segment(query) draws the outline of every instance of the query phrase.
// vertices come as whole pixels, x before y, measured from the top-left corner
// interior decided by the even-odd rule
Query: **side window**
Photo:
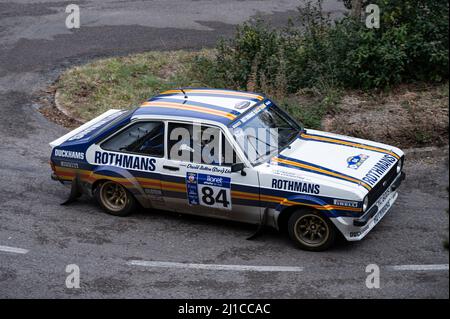
[[[188,162],[192,162],[194,153],[192,134],[193,130],[193,125],[189,124],[177,123],[169,123],[168,126],[168,158],[172,160],[175,160]]]
[[[138,122],[130,126],[111,138],[104,142],[101,147],[107,150],[123,152],[124,151],[158,157],[164,157],[164,123],[159,121],[152,121],[150,122]]]
[[[214,127],[202,125],[196,126],[191,124],[175,123],[169,123],[168,130],[168,141],[169,159],[202,164],[215,165],[219,165],[220,137],[220,129]]]
[[[222,145],[221,158],[222,156],[221,165],[224,166],[231,166],[232,164],[241,162],[234,149],[222,132]]]

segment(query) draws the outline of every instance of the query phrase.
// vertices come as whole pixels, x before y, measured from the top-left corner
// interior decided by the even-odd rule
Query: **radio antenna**
[[[181,88],[180,87],[180,91],[184,94],[184,98],[187,99],[188,97],[185,91]]]

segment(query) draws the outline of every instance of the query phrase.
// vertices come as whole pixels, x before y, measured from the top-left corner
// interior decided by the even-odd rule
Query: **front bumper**
[[[357,219],[353,219],[353,225],[356,226],[361,227],[367,224],[369,220],[375,216],[380,209],[380,208],[377,201],[364,215]],[[402,181],[406,178],[406,174],[402,171],[401,174],[395,178],[393,182],[390,186],[390,190],[393,192],[401,185]]]
[[[401,172],[394,180],[391,184],[363,216],[356,219],[349,217],[341,217],[333,218],[332,220],[336,226],[348,241],[358,241],[365,237],[386,214],[390,209],[392,207],[398,196],[397,190],[400,185],[406,176],[404,172]]]

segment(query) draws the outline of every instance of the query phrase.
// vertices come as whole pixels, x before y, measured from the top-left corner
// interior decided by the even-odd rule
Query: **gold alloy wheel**
[[[128,198],[128,195],[126,191],[123,186],[117,183],[108,181],[102,184],[100,191],[100,197],[102,202],[106,208],[114,212],[118,212],[124,209],[126,206]]]
[[[327,241],[330,234],[329,226],[323,218],[314,214],[307,214],[300,217],[295,223],[294,227],[294,231],[295,235],[300,242],[307,246],[314,247],[320,246]]]

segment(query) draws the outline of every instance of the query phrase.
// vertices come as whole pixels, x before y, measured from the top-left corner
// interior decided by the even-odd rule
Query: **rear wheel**
[[[130,215],[136,206],[136,202],[134,198],[129,191],[126,190],[121,184],[111,181],[105,181],[99,185],[96,189],[95,193],[97,200],[102,208],[108,213],[115,216],[126,216]]]
[[[314,251],[322,251],[327,249],[334,243],[336,236],[336,232],[334,226],[331,221],[319,212],[312,210],[298,210],[291,215],[288,221],[288,232],[291,239],[296,245],[305,250]]]

